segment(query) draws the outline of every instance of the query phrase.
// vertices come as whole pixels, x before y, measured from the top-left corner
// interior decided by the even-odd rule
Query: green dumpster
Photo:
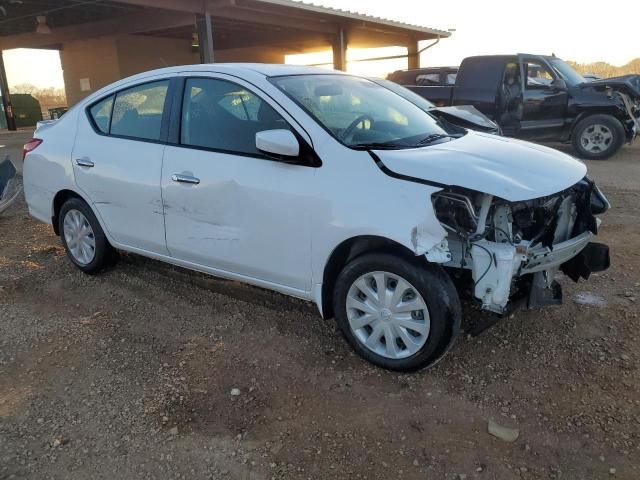
[[[16,125],[18,128],[35,126],[37,122],[43,120],[40,104],[36,98],[29,94],[12,94],[11,98]]]

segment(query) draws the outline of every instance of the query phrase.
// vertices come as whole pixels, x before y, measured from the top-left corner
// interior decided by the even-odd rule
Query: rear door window
[[[129,89],[118,92],[115,99],[111,121],[110,134],[115,135],[150,140],[160,140],[162,119],[170,80],[164,80],[136,86]]]

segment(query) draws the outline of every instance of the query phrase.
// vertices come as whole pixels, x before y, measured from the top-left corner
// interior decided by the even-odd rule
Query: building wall
[[[68,106],[71,106],[86,96],[115,81],[145,71],[168,66],[199,63],[200,59],[199,54],[191,51],[191,42],[184,39],[175,39],[135,35],[125,35],[64,43],[60,52]],[[247,62],[284,63],[285,50],[279,48],[255,47],[253,48],[239,48],[213,51],[216,62]]]
[[[86,96],[117,79],[121,78],[115,39],[108,37],[99,38],[65,43],[60,52],[67,102],[70,107]],[[89,90],[82,90],[81,79],[85,88],[89,86]]]
[[[119,64],[119,70],[122,78],[138,73],[150,70],[169,66],[199,63],[200,59],[199,53],[192,51],[191,40],[154,37],[138,35],[127,35],[119,37],[115,40]]]

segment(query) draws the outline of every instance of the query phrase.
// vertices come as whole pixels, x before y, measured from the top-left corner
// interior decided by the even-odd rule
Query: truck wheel
[[[610,115],[602,114],[594,114],[585,118],[578,123],[575,128],[573,138],[573,146],[575,150],[581,158],[596,160],[602,160],[607,159],[614,155],[623,145],[625,138],[624,127],[618,119]]]
[[[345,267],[338,277],[334,293],[334,310],[339,328],[346,339],[360,356],[378,366],[388,369],[402,371],[412,371],[432,365],[448,351],[460,328],[461,318],[461,306],[456,290],[447,274],[438,266],[409,261],[396,256],[385,254],[369,254],[356,258]]]

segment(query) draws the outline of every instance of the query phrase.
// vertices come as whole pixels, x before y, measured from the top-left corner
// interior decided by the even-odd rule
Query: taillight
[[[34,138],[32,138],[25,143],[23,147],[23,161],[28,153],[36,149],[43,141],[42,139]]]

